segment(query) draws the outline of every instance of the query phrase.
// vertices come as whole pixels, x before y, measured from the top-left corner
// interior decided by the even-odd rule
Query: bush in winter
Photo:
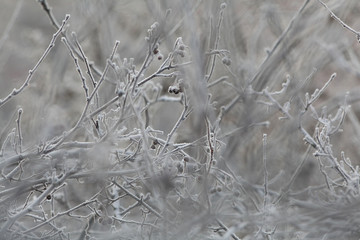
[[[38,1],[4,1],[4,25],[0,42],[1,59],[0,102],[0,203],[0,239],[358,239],[360,218],[356,210],[359,205],[359,171],[358,167],[360,126],[358,115],[359,90],[354,87],[359,76],[359,38],[357,14],[360,6],[357,0],[327,1],[224,1],[77,1],[73,3]]]

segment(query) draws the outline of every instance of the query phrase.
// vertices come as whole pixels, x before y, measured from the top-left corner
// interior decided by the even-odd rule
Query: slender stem
[[[18,145],[19,143],[19,152],[21,155],[22,151],[22,144],[23,138],[21,128],[21,118],[23,111],[21,107],[18,111],[18,117],[16,121],[17,125],[18,133],[19,141]]]
[[[22,92],[30,83],[35,72],[39,67],[51,50],[55,45],[55,42],[58,37],[62,32],[64,28],[70,17],[71,16],[67,14],[62,22],[61,26],[58,29],[53,36],[48,46],[45,50],[43,54],[35,65],[30,71],[29,69],[29,73],[25,81],[20,88],[16,89],[15,87],[10,94],[3,99],[0,99],[0,107],[2,106],[12,98]]]
[[[56,19],[52,12],[52,10],[47,3],[46,0],[39,0],[40,3],[44,10],[48,16],[53,26],[57,29],[60,27],[59,24]],[[96,75],[100,76],[102,75],[102,73],[94,64],[89,62],[89,65]],[[74,48],[74,46],[70,44],[70,45],[72,49],[79,58],[83,61],[85,61],[85,60],[82,55],[78,50]],[[68,38],[65,33],[62,33],[62,36],[68,39]]]
[[[264,209],[265,211],[267,206],[268,190],[268,178],[267,161],[266,151],[267,143],[267,134],[263,134],[263,158],[264,176]]]
[[[157,216],[157,217],[162,218],[163,218],[163,216],[155,210],[155,209],[145,202],[144,201],[143,199],[136,196],[124,187],[116,182],[114,180],[113,183],[127,194],[132,198],[138,202],[138,203],[146,208],[151,212]]]
[[[184,99],[184,108],[180,116],[177,121],[168,135],[165,143],[159,153],[160,158],[164,153],[169,144],[172,137],[177,130],[180,125],[185,118],[186,114],[188,110],[188,105],[186,96],[185,92],[183,93]]]
[[[347,29],[356,35],[356,36],[359,42],[360,40],[360,32],[359,32],[355,30],[349,26],[338,17],[335,14],[323,1],[319,0],[317,1],[324,6],[327,10],[328,11],[330,12],[330,16],[343,26],[343,27]]]
[[[56,187],[60,185],[66,180],[69,175],[73,173],[72,170],[70,170],[62,175],[59,179],[54,180],[54,182],[47,187],[45,191],[43,191],[40,195],[25,208],[13,215],[8,217],[7,221],[6,222],[3,226],[0,231],[0,236],[5,236],[5,231],[11,227],[15,222],[18,219],[22,217],[26,214],[30,212],[44,200]]]
[[[219,45],[220,37],[220,33],[221,25],[223,20],[224,10],[226,8],[222,8],[220,11],[220,15],[218,21],[217,28],[216,37],[213,49],[213,51],[217,51],[218,45]],[[213,59],[212,60],[211,66],[209,72],[205,77],[205,80],[208,82],[210,79],[213,73],[215,66],[215,65],[217,54],[216,54],[209,56]]]
[[[279,46],[280,44],[288,34],[292,28],[295,22],[303,11],[310,1],[311,0],[305,0],[302,6],[296,14],[292,19],[287,27],[284,31],[279,37],[276,41],[274,45],[269,51],[266,57],[263,61],[259,67],[257,72],[256,73],[251,79],[249,82],[251,84],[255,81],[262,72],[263,68],[265,65],[270,59],[273,54]]]
[[[84,119],[87,111],[90,105],[91,101],[97,92],[101,84],[104,80],[106,75],[109,68],[109,61],[112,61],[116,51],[120,42],[116,41],[110,57],[107,62],[105,68],[101,77],[98,83],[94,89],[91,94],[87,99],[87,101],[82,113],[80,117],[74,127],[67,132],[65,132],[60,140],[56,139],[54,143],[50,143],[47,148],[45,148],[43,152],[46,154],[46,153],[50,152],[56,148],[71,134],[76,130]]]
[[[85,92],[86,100],[89,96],[89,90],[86,84],[86,80],[83,74],[82,75],[82,71],[78,62],[78,59],[74,53],[70,45],[65,37],[62,37],[61,39],[62,41],[68,49],[72,58],[73,58],[77,72],[79,73],[81,80],[82,80],[83,88]]]

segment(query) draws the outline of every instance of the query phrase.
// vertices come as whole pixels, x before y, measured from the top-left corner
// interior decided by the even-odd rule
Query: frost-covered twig
[[[68,49],[72,58],[73,58],[75,65],[76,69],[80,76],[82,82],[83,88],[85,92],[86,99],[88,99],[89,95],[89,90],[86,83],[86,79],[82,73],[82,71],[80,67],[78,62],[78,58],[76,57],[67,40],[65,37],[62,37],[61,39],[62,41]]]
[[[189,106],[187,101],[186,92],[184,92],[183,94],[182,92],[183,102],[184,108],[178,119],[174,125],[172,129],[167,136],[165,143],[159,153],[159,156],[163,156],[166,150],[169,145],[170,141],[172,137],[175,133],[179,127],[180,125],[185,119],[188,112],[188,110]]]
[[[352,28],[343,21],[322,1],[320,0],[316,0],[322,5],[323,5],[330,14],[330,16],[343,26],[343,27],[351,32],[356,35],[357,40],[360,42],[360,32],[357,31]]]
[[[50,142],[43,151],[44,153],[48,153],[55,149],[56,148],[70,135],[76,130],[83,121],[86,115],[88,109],[90,105],[93,98],[98,91],[99,88],[104,80],[107,73],[109,69],[109,61],[112,61],[120,42],[116,41],[112,51],[106,65],[102,75],[99,80],[98,83],[91,93],[89,97],[86,99],[86,103],[84,108],[76,124],[69,131],[65,132],[61,138],[60,139],[56,139],[56,138],[51,141]]]
[[[24,82],[18,89],[14,88],[10,94],[3,99],[0,99],[0,107],[2,106],[12,98],[19,94],[20,93],[29,85],[34,74],[51,50],[55,45],[55,42],[58,37],[62,32],[70,17],[70,15],[66,15],[64,20],[63,20],[61,25],[58,29],[53,35],[51,40],[48,46],[40,58],[35,65],[30,71],[29,69],[29,74]]]

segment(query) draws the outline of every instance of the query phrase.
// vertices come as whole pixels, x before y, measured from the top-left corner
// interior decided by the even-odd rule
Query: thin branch
[[[210,157],[208,169],[208,173],[210,173],[211,167],[214,161],[214,157],[215,149],[216,147],[212,144],[214,143],[215,145],[216,140],[214,139],[216,139],[214,134],[211,130],[210,122],[208,118],[206,118],[205,121],[207,129],[207,138],[209,150]]]
[[[0,99],[0,107],[2,106],[12,98],[22,92],[30,83],[33,76],[33,75],[39,67],[40,65],[55,45],[55,42],[57,38],[62,32],[64,28],[70,17],[71,16],[67,14],[62,22],[61,26],[59,28],[53,36],[48,46],[44,52],[43,54],[35,65],[30,71],[29,69],[29,73],[25,81],[21,87],[17,89],[15,87],[12,91],[8,96],[3,99]]]
[[[163,216],[155,210],[155,209],[145,202],[144,201],[143,199],[136,196],[124,187],[116,182],[115,181],[111,182],[121,189],[131,197],[135,200],[141,205],[148,209],[151,213],[155,214],[157,217],[162,218],[163,218]]]
[[[92,73],[91,67],[89,63],[88,59],[85,54],[78,40],[75,32],[72,32],[72,36],[75,42],[75,43],[78,48],[86,66],[87,70],[87,74],[88,74],[93,85],[93,87],[96,87],[97,83]]]
[[[18,117],[16,121],[17,125],[18,134],[19,142],[18,141],[19,148],[19,152],[21,155],[22,151],[22,144],[23,138],[21,128],[21,118],[23,111],[23,109],[21,108],[19,108],[18,113]]]
[[[216,220],[220,227],[224,228],[226,232],[229,232],[229,228],[221,221],[218,219],[216,219]],[[241,240],[235,233],[231,233],[231,237],[235,240]]]
[[[214,45],[212,51],[217,51],[220,39],[220,32],[221,26],[223,19],[224,12],[226,7],[226,4],[224,3],[220,5],[222,6],[221,7],[219,15],[218,23],[216,29],[217,27],[216,37]],[[206,82],[208,82],[210,79],[213,73],[215,66],[217,54],[214,55],[209,57],[212,58],[211,65],[208,73],[205,77]]]
[[[53,26],[57,29],[60,27],[55,17],[52,12],[52,8],[47,4],[46,0],[39,0],[40,3],[44,10],[48,16]],[[102,73],[94,64],[90,62],[89,65],[96,75],[100,76],[102,75]],[[74,46],[70,44],[70,45],[72,49],[79,58],[83,61],[85,61],[85,60],[81,54]],[[68,39],[68,38],[65,33],[62,33],[62,36]]]
[[[177,121],[168,135],[165,143],[159,153],[159,156],[162,156],[164,153],[169,144],[172,137],[177,130],[180,125],[185,118],[186,114],[188,111],[188,106],[186,94],[187,93],[183,92],[184,102],[184,108],[180,116]]]
[[[219,83],[220,83],[228,79],[230,77],[226,76],[223,76],[219,78],[208,84],[207,88],[210,88],[218,84]]]
[[[48,153],[52,151],[58,147],[65,139],[77,129],[84,119],[87,111],[90,105],[91,101],[97,92],[101,84],[104,80],[106,75],[109,68],[109,61],[112,61],[120,42],[116,41],[109,59],[108,60],[102,75],[98,83],[94,89],[91,94],[87,99],[87,101],[82,113],[76,124],[75,124],[73,128],[66,132],[64,132],[63,136],[59,139],[53,139],[47,146],[43,151],[43,153]]]
[[[251,79],[248,84],[252,84],[258,77],[262,72],[263,68],[268,61],[270,61],[270,59],[274,53],[280,45],[280,44],[285,38],[293,27],[295,22],[304,10],[310,1],[311,0],[305,0],[302,6],[294,16],[291,20],[289,24],[282,34],[279,37],[276,41],[272,48],[268,51],[268,53],[266,57],[260,65],[257,72],[256,73]]]
[[[279,195],[273,203],[275,205],[276,205],[288,194],[290,189],[292,185],[303,168],[303,167],[305,163],[308,158],[311,147],[311,145],[309,145],[300,163],[296,168],[290,179],[286,185],[280,190],[280,194]]]
[[[157,77],[159,74],[166,70],[169,70],[174,67],[171,64],[172,53],[173,55],[172,51],[160,66],[157,71],[152,74],[144,79],[138,83],[137,82],[137,86],[141,86],[142,85],[153,78]]]
[[[352,32],[352,33],[356,35],[357,40],[360,42],[360,32],[359,32],[355,30],[349,26],[338,17],[335,14],[323,1],[319,0],[317,1],[324,6],[330,14],[330,16],[334,19],[339,23],[345,28]]]
[[[267,161],[266,151],[267,143],[267,134],[263,134],[263,158],[264,176],[264,211],[266,210],[268,197],[268,178]]]
[[[89,200],[87,200],[81,203],[76,206],[69,209],[65,211],[58,213],[45,221],[25,231],[24,233],[28,233],[33,231],[45,225],[50,223],[55,220],[55,219],[65,215],[69,215],[72,212],[82,207],[90,204],[94,202],[98,202],[96,198],[100,192],[95,195]]]
[[[47,187],[48,188],[44,191],[36,198],[25,208],[13,215],[8,216],[7,220],[3,225],[0,231],[0,236],[4,236],[6,231],[16,222],[16,220],[22,217],[26,214],[32,211],[53,191],[56,187],[60,185],[66,180],[68,176],[72,174],[74,169],[66,172],[61,176],[60,177],[56,176],[52,179],[54,181]]]
[[[313,94],[312,94],[310,98],[308,94],[306,94],[305,105],[305,111],[307,110],[310,105],[318,99],[329,85],[335,78],[336,77],[336,73],[333,73],[329,79],[320,90],[318,89],[315,90]]]
[[[86,80],[83,74],[78,62],[78,58],[75,55],[70,45],[65,37],[62,37],[61,39],[62,41],[68,49],[72,58],[73,58],[77,72],[79,73],[81,80],[82,80],[83,88],[85,92],[86,99],[88,99],[89,95],[89,90],[86,84]]]

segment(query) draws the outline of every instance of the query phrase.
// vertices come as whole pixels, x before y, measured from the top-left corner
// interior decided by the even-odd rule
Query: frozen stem
[[[167,137],[166,141],[161,150],[159,153],[159,156],[163,156],[163,155],[169,144],[172,137],[177,130],[181,123],[185,120],[187,112],[188,112],[188,108],[189,108],[186,95],[186,92],[185,92],[181,94],[183,94],[183,102],[184,108],[180,116],[170,132],[167,136]]]
[[[21,155],[22,151],[22,143],[23,139],[21,127],[21,118],[23,111],[23,109],[21,108],[19,108],[18,113],[18,117],[16,121],[17,125],[18,134],[19,142],[18,141],[19,152]]]
[[[30,71],[29,69],[29,73],[24,83],[18,89],[14,88],[10,94],[3,99],[0,99],[0,107],[2,106],[12,98],[19,94],[20,93],[29,85],[34,74],[44,60],[51,50],[55,45],[55,42],[58,37],[62,32],[65,26],[70,18],[70,15],[66,15],[64,20],[63,20],[61,25],[55,33],[54,33],[52,38],[48,46],[38,61],[35,65]]]

